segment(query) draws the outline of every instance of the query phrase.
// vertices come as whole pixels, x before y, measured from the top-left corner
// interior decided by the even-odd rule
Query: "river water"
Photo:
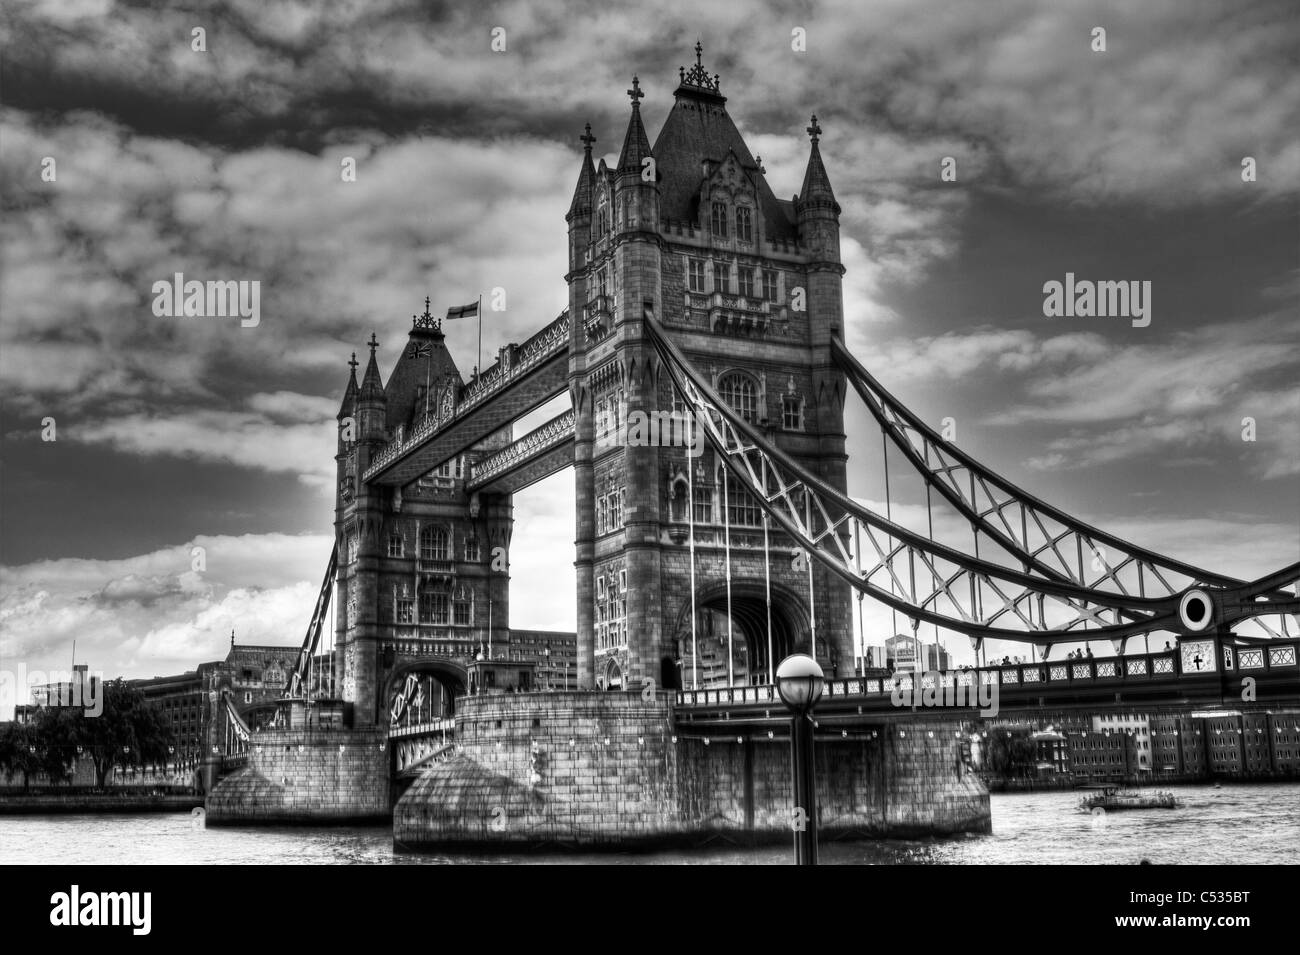
[[[1135,864],[1145,859],[1154,864],[1300,864],[1300,783],[1179,787],[1174,791],[1186,806],[1173,810],[1134,811],[1094,816],[1076,811],[1079,794],[1067,791],[991,795],[993,835],[944,839],[823,844],[819,853],[823,864]],[[382,827],[199,828],[187,813],[131,815],[0,816],[0,864],[124,864],[386,864],[515,863],[736,864],[789,863],[792,853],[789,846],[640,854],[458,855],[406,855],[393,852],[390,829]]]

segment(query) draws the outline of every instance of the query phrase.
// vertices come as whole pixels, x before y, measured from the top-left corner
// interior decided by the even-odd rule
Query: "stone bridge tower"
[[[647,306],[722,397],[777,445],[838,489],[847,489],[843,405],[846,381],[832,362],[828,343],[843,329],[838,207],[817,146],[821,130],[814,117],[809,129],[811,148],[801,192],[790,201],[777,199],[727,111],[718,76],[705,72],[698,43],[694,67],[682,69],[673,104],[652,148],[642,121],[640,80],[632,80],[630,118],[616,165],[593,164],[590,126],[583,137],[584,155],[569,213],[569,306],[572,322],[570,386],[576,414],[575,467],[578,667],[580,686],[639,688],[647,677],[660,686],[710,686],[766,681],[770,662],[808,644],[815,615],[817,656],[829,674],[852,672],[852,613],[849,587],[817,564],[811,573],[786,536],[770,528],[765,560],[763,513],[725,473],[710,448],[697,457],[662,433],[648,441],[635,424],[676,405],[671,382],[660,368],[643,319]],[[694,516],[696,609],[692,626],[688,507]]]
[[[354,366],[338,416],[337,479],[335,530],[338,560],[335,600],[336,681],[344,700],[353,704],[355,724],[387,723],[388,692],[395,677],[413,669],[434,673],[447,706],[469,660],[492,647],[502,656],[509,638],[509,566],[493,560],[493,554],[507,554],[513,523],[511,495],[467,495],[465,484],[474,460],[510,442],[509,425],[403,487],[362,481],[364,471],[386,443],[451,411],[464,384],[446,345],[439,321],[429,314],[427,298],[424,314],[416,318],[386,384],[382,381],[376,354],[379,344],[372,334],[369,359],[359,387]]]

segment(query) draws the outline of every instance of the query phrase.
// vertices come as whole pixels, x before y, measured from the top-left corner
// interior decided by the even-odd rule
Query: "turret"
[[[645,96],[639,85],[639,79],[634,75],[632,86],[627,92],[632,101],[632,110],[622,149],[615,171],[615,196],[614,229],[616,233],[628,231],[655,231],[659,226],[659,175],[639,109],[639,100]]]
[[[583,159],[569,210],[565,218],[568,224],[569,254],[569,272],[565,279],[569,282],[569,300],[570,314],[576,318],[572,323],[571,344],[573,353],[580,353],[585,347],[584,315],[588,296],[587,290],[588,280],[586,272],[587,260],[586,251],[592,240],[592,224],[597,173],[593,164],[592,145],[597,139],[591,134],[591,124],[586,124],[584,134],[579,138],[583,145]]]
[[[801,191],[795,202],[801,241],[812,252],[814,264],[840,263],[839,233],[840,206],[835,199],[819,150],[819,140],[822,130],[814,114],[807,130],[812,143]]]
[[[356,403],[358,436],[360,440],[370,442],[383,442],[386,438],[386,399],[376,357],[377,341],[373,332],[369,343],[370,355],[365,374],[359,390]]]
[[[570,206],[565,218],[570,225],[570,232],[574,230],[578,222],[585,220],[589,223],[592,209],[595,174],[592,155],[592,144],[597,140],[591,133],[591,125],[586,123],[584,135],[578,138],[584,145],[584,155]]]
[[[338,449],[341,453],[348,445],[357,438],[356,406],[359,390],[356,375],[356,368],[358,364],[354,351],[349,362],[350,370],[349,379],[339,411],[335,418],[339,421]]]

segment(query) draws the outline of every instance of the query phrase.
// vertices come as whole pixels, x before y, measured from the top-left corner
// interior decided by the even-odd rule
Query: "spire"
[[[595,170],[592,158],[592,144],[597,140],[591,133],[591,127],[588,122],[583,136],[579,137],[584,146],[584,156],[577,183],[566,220],[571,220],[574,216],[589,215],[591,211],[595,177]]]
[[[720,95],[720,75],[716,73],[711,76],[702,66],[702,45],[698,40],[695,46],[696,64],[688,70],[684,67],[679,67],[680,86],[674,95],[679,95],[685,92],[701,95],[705,98],[717,98],[725,103],[725,98]]]
[[[355,352],[353,352],[351,359],[348,363],[350,367],[350,375],[341,406],[337,416],[340,420],[347,417],[353,416],[358,392],[358,385],[356,375],[356,369],[358,365]]]
[[[378,343],[372,330],[371,340],[367,343],[370,349],[370,356],[358,397],[361,402],[374,401],[383,402],[385,397],[381,377],[377,363],[376,354]]]
[[[442,320],[440,316],[436,317],[430,313],[431,299],[427,295],[424,301],[425,308],[422,315],[412,315],[412,331],[420,330],[434,333],[440,336]]]
[[[836,201],[819,150],[819,141],[822,130],[814,114],[807,129],[811,142],[811,151],[799,197],[800,207],[808,209],[821,208],[832,209],[837,217],[840,212],[840,207]]]
[[[628,172],[640,173],[642,169],[642,160],[652,155],[647,135],[644,128],[639,110],[639,100],[645,96],[639,85],[639,79],[634,75],[632,89],[627,91],[632,101],[632,113],[616,172],[621,174]]]

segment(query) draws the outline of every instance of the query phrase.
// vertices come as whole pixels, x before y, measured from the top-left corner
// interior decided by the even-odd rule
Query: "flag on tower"
[[[473,317],[478,315],[479,309],[479,300],[475,302],[461,306],[449,308],[446,317],[447,320],[453,320],[468,317]]]

